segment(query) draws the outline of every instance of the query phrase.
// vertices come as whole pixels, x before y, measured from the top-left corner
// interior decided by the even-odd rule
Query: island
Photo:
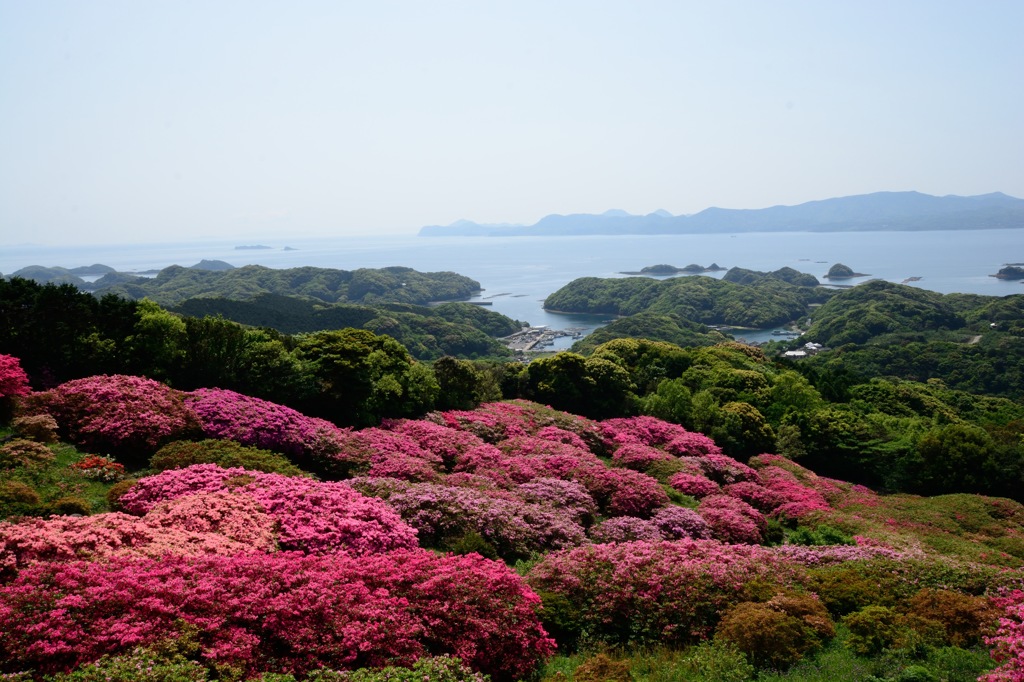
[[[623,271],[618,274],[649,276],[671,276],[681,274],[701,274],[709,272],[717,272],[726,269],[713,262],[710,266],[705,267],[698,264],[691,264],[681,268],[666,264],[659,264],[651,266],[647,266],[638,271]]]
[[[829,269],[828,273],[824,275],[824,278],[829,279],[847,279],[870,276],[870,275],[856,272],[851,268],[841,263],[836,263]]]
[[[1021,264],[1017,264],[1013,265],[1009,265],[1000,269],[993,277],[1011,280],[1019,280],[1024,279],[1024,268],[1018,266]]]

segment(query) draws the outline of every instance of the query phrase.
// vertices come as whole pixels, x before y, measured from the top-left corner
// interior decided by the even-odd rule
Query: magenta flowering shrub
[[[831,507],[823,495],[816,490],[800,483],[796,476],[788,470],[773,466],[766,466],[758,471],[758,478],[763,486],[771,490],[773,494],[781,500],[781,504],[777,505],[772,512],[772,516],[799,519],[813,512],[829,511]]]
[[[346,669],[410,663],[429,653],[454,655],[475,669],[505,681],[528,676],[554,648],[536,616],[540,600],[507,566],[475,556],[437,556],[419,549],[372,556],[304,556],[296,553],[256,554],[188,559],[170,556],[157,560],[115,560],[99,563],[78,561],[38,564],[22,571],[14,581],[0,587],[0,661],[7,672],[31,668],[43,674],[65,671],[106,654],[117,654],[175,637],[182,622],[196,630],[201,662],[242,666],[250,677],[263,670],[301,674],[319,667]]]
[[[582,467],[573,473],[573,478],[585,486],[597,503],[604,514],[608,516],[633,516],[645,518],[650,517],[657,509],[669,503],[668,495],[657,480],[645,474],[628,469],[611,469],[602,465]]]
[[[339,452],[344,431],[326,420],[306,416],[288,407],[225,389],[203,388],[189,394],[189,405],[198,417],[205,437],[232,440],[244,445],[275,451],[301,461],[319,461],[327,459]]]
[[[652,520],[627,516],[608,519],[596,525],[588,531],[591,539],[594,543],[617,543],[637,541],[659,541],[663,539],[660,529]]]
[[[518,486],[517,492],[525,501],[562,510],[578,523],[585,526],[591,524],[597,512],[597,506],[593,498],[583,485],[575,481],[552,478],[538,478]]]
[[[700,465],[705,475],[710,479],[724,485],[747,481],[758,481],[758,475],[756,470],[725,455],[710,453],[700,457],[696,460]]]
[[[651,446],[663,446],[675,439],[683,437],[690,433],[684,427],[649,416],[636,416],[632,417],[607,419],[598,423],[598,428],[608,450],[611,451],[620,446],[629,443]]]
[[[152,379],[123,375],[101,375],[66,382],[49,391],[31,395],[25,413],[48,413],[55,418],[65,439],[89,449],[122,453],[125,457],[146,458],[164,443],[178,439],[185,439],[196,433],[199,425],[195,414],[185,400],[185,394]]]
[[[449,427],[471,432],[490,444],[516,436],[536,434],[546,427],[552,426],[574,433],[593,447],[600,444],[600,435],[593,421],[582,417],[562,412],[524,400],[486,403],[471,411],[452,411],[430,414],[427,419]]]
[[[665,450],[677,456],[693,456],[722,455],[723,451],[716,445],[712,439],[705,435],[697,432],[687,432],[673,438],[664,445]]]
[[[589,451],[589,447],[586,442],[581,436],[574,432],[554,425],[549,425],[541,428],[534,434],[536,438],[566,444],[581,450],[585,450]]]
[[[979,678],[979,682],[1019,682],[1024,679],[1024,591],[1015,589],[992,599],[994,605],[1003,611],[994,634],[985,638],[985,643],[991,648],[991,656],[1000,665],[991,672]]]
[[[28,395],[31,391],[27,375],[21,366],[18,358],[4,354],[0,354],[0,400]]]
[[[789,501],[781,492],[750,481],[744,481],[725,485],[722,490],[726,494],[746,502],[762,513],[768,514],[774,509]]]
[[[716,539],[729,543],[757,544],[761,542],[768,523],[763,515],[744,501],[724,494],[707,496],[699,503],[698,512],[707,523]]]
[[[720,486],[703,475],[680,472],[670,477],[668,482],[671,487],[676,490],[699,499],[707,496],[717,494],[721,492]]]
[[[400,420],[384,420],[382,428],[409,436],[424,450],[440,457],[445,470],[451,471],[462,455],[473,448],[483,445],[484,441],[472,433],[425,420],[416,420],[402,419]]]
[[[500,556],[507,559],[526,557],[533,553],[576,546],[585,542],[585,534],[582,526],[565,510],[525,502],[521,499],[506,499],[481,490],[426,484],[412,484],[404,490],[392,493],[386,499],[408,524],[417,530],[421,543],[425,546],[442,547],[449,541],[457,539],[471,532],[477,534],[492,545]]]
[[[675,506],[667,506],[657,511],[650,521],[659,529],[663,540],[677,540],[686,538],[697,539],[710,539],[712,535],[711,528],[700,514],[691,509]]]
[[[590,545],[549,555],[531,569],[527,576],[528,583],[545,597],[545,618],[562,624],[567,641],[585,632],[595,639],[613,644],[674,646],[708,638],[726,608],[746,600],[744,586],[750,583],[784,586],[795,584],[798,574],[786,564],[759,546],[725,545],[712,540],[684,540],[672,542],[640,542]]]
[[[140,480],[118,501],[128,513],[145,514],[160,502],[203,492],[212,493],[229,489],[236,494],[249,496],[263,507],[280,525],[279,540],[282,548],[314,553],[345,552],[356,554],[375,553],[416,546],[416,531],[403,522],[396,512],[381,500],[365,496],[344,483],[324,482],[236,468],[228,469],[209,464],[166,471]]]
[[[367,428],[359,431],[345,433],[339,452],[333,456],[332,468],[335,472],[350,475],[366,475],[374,477],[391,477],[414,481],[436,481],[442,473],[442,456],[422,447],[411,434],[377,428]]]
[[[613,454],[612,459],[614,463],[620,466],[642,472],[646,472],[654,465],[660,462],[670,462],[677,459],[663,450],[638,443],[626,443],[618,448]]]

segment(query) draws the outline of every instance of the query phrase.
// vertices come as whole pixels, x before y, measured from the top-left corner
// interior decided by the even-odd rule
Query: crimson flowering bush
[[[573,433],[592,446],[598,446],[601,441],[598,430],[594,423],[586,418],[562,412],[523,399],[504,402],[486,403],[471,411],[451,411],[429,414],[426,419],[449,427],[473,433],[489,443],[496,443],[511,437],[536,434],[546,427],[553,426]]]
[[[18,358],[4,354],[0,354],[0,400],[28,395],[31,391],[27,375],[21,366]]]
[[[300,461],[320,462],[329,459],[340,451],[344,431],[326,420],[310,417],[288,407],[225,389],[205,388],[190,392],[188,403],[199,419],[205,437],[232,440],[245,445],[282,453]]]
[[[114,461],[111,458],[97,455],[88,455],[81,460],[70,465],[71,468],[77,471],[84,477],[111,483],[125,479],[125,469],[123,465]]]
[[[203,492],[219,492],[228,488],[236,494],[247,495],[260,504],[280,525],[279,540],[282,548],[314,553],[345,552],[356,554],[375,553],[416,546],[416,531],[408,525],[383,501],[363,495],[345,483],[325,482],[246,470],[239,468],[224,469],[215,465],[207,464],[166,471],[140,480],[119,499],[119,503],[128,513],[144,514],[163,501]]]
[[[683,539],[675,542],[637,542],[589,545],[548,555],[527,573],[527,582],[545,598],[544,620],[559,623],[566,641],[585,633],[597,640],[611,644],[675,646],[705,639],[712,633],[721,613],[730,606],[747,599],[744,587],[749,584],[786,586],[795,584],[800,574],[763,548],[744,545],[724,545],[716,541]]]
[[[744,501],[724,494],[707,496],[699,503],[698,512],[712,530],[714,537],[724,542],[735,543],[756,544],[760,543],[767,526],[767,521],[763,515]]]
[[[197,631],[201,662],[242,666],[250,676],[264,670],[300,674],[318,668],[348,669],[410,663],[427,654],[451,654],[475,669],[504,681],[528,676],[555,649],[536,616],[540,600],[515,573],[502,564],[475,556],[438,556],[418,549],[371,556],[306,556],[292,552],[192,558],[167,556],[160,560],[115,559],[99,563],[79,561],[37,564],[22,571],[16,579],[0,588],[0,662],[6,672],[31,668],[43,674],[65,671],[108,654],[116,654],[176,637],[182,622]]]
[[[491,544],[500,556],[507,559],[521,558],[537,552],[576,546],[585,542],[585,534],[581,525],[566,510],[526,502],[512,495],[498,496],[489,491],[429,484],[412,484],[404,489],[390,493],[386,498],[389,505],[396,510],[407,523],[417,530],[421,543],[425,546],[440,547],[469,533],[475,533]]]
[[[676,490],[699,499],[710,495],[719,494],[721,490],[720,486],[703,475],[684,472],[680,472],[670,477],[668,482],[671,487]]]
[[[1002,611],[995,633],[991,636],[985,638],[985,642],[991,649],[991,656],[1000,665],[991,672],[979,678],[979,682],[1019,682],[1024,679],[1024,591],[1016,589],[1003,593],[992,600],[994,605]]]
[[[148,378],[123,375],[101,375],[66,382],[49,391],[34,394],[26,399],[26,414],[48,413],[56,419],[66,440],[90,449],[112,452],[127,457],[144,460],[166,441],[188,438],[197,432],[199,425],[196,415],[185,401],[185,394]]]

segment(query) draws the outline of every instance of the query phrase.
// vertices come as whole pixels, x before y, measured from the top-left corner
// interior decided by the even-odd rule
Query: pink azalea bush
[[[796,584],[799,573],[764,549],[756,546],[726,545],[712,540],[683,540],[673,542],[637,542],[589,545],[550,554],[530,570],[526,580],[539,593],[547,595],[545,617],[559,622],[570,631],[568,637],[586,632],[595,639],[612,644],[675,646],[702,640],[711,635],[721,614],[731,606],[746,600],[744,586],[752,582],[768,585],[786,586]]]
[[[381,427],[410,437],[424,450],[439,457],[446,471],[451,471],[457,462],[467,451],[484,444],[483,440],[472,433],[424,420],[400,419],[402,420],[384,420]]]
[[[724,486],[723,493],[746,502],[761,512],[766,514],[789,501],[782,492],[770,487],[766,487],[752,481],[744,481]]]
[[[686,538],[697,539],[710,539],[712,535],[712,530],[702,516],[694,510],[682,507],[668,506],[657,511],[650,521],[659,529],[662,539],[669,540],[677,540]]]
[[[717,494],[721,492],[720,486],[703,475],[684,472],[680,472],[670,477],[668,483],[674,489],[685,494],[690,495],[699,499],[710,495]]]
[[[720,447],[716,445],[712,439],[703,434],[695,432],[687,432],[670,439],[664,446],[665,450],[677,456],[693,456],[722,455],[723,453]]]
[[[1024,591],[1017,589],[1002,594],[992,600],[1003,612],[999,619],[997,629],[993,635],[985,638],[985,642],[991,649],[992,658],[999,664],[996,669],[979,678],[980,682],[1019,682],[1024,679]]]
[[[368,556],[306,556],[290,552],[212,557],[41,563],[23,570],[14,580],[0,587],[0,660],[5,671],[31,669],[44,674],[68,670],[106,654],[116,654],[176,637],[183,622],[196,630],[201,662],[242,666],[250,676],[264,669],[301,674],[316,668],[349,669],[411,663],[428,653],[453,655],[475,669],[505,681],[528,676],[555,649],[536,616],[540,600],[515,573],[502,564],[475,556],[438,556],[418,549]]]
[[[500,556],[511,559],[528,556],[533,553],[576,546],[585,542],[585,534],[581,525],[566,510],[527,502],[510,496],[505,498],[480,490],[429,484],[411,484],[403,490],[392,492],[386,497],[388,504],[398,512],[403,520],[417,530],[420,540],[424,546],[443,546],[445,541],[459,538],[470,532],[476,533],[493,545]]]
[[[151,379],[122,375],[101,375],[66,382],[49,391],[32,395],[26,402],[25,412],[29,414],[48,413],[55,418],[65,439],[89,449],[124,453],[137,458],[151,454],[162,444],[174,440],[187,438],[196,432],[199,425],[195,414],[185,400],[185,394]]]
[[[516,491],[525,501],[561,510],[568,515],[576,522],[583,525],[589,525],[592,521],[597,512],[597,506],[593,498],[583,485],[575,481],[552,478],[537,478],[526,483],[519,485]]]
[[[31,391],[27,375],[21,366],[18,358],[4,354],[0,354],[0,400],[13,398],[28,395]]]
[[[421,446],[412,434],[376,428],[367,428],[359,431],[345,433],[342,438],[339,452],[331,458],[337,465],[336,472],[352,475],[388,476],[413,481],[436,481],[443,470],[443,459],[440,455]]]
[[[759,544],[768,523],[763,515],[744,501],[724,494],[706,496],[699,504],[698,513],[707,523],[716,539],[730,543]]]
[[[611,451],[624,444],[640,444],[650,446],[663,446],[672,441],[690,434],[684,427],[649,416],[637,416],[633,417],[607,419],[598,424],[598,428],[607,448]]]
[[[209,438],[233,440],[241,444],[278,452],[302,462],[326,460],[340,452],[342,437],[345,432],[326,420],[306,416],[288,407],[225,389],[205,388],[189,393],[188,404],[198,417],[204,435]]]
[[[663,462],[675,461],[675,457],[663,450],[638,443],[626,443],[615,450],[612,458],[613,462],[619,466],[642,472],[648,471],[653,465]]]
[[[356,554],[374,553],[417,546],[415,530],[401,520],[397,513],[381,500],[365,496],[344,483],[324,482],[236,468],[226,469],[210,464],[166,471],[140,480],[120,498],[120,505],[129,513],[146,514],[160,502],[198,493],[218,492],[230,489],[233,493],[252,497],[280,526],[279,540],[282,548],[314,553],[345,552]]]
[[[811,513],[829,511],[831,507],[823,495],[813,488],[803,485],[792,472],[777,466],[765,466],[758,471],[758,478],[762,485],[781,501],[772,512],[772,516],[799,519]]]
[[[628,469],[614,469],[599,465],[579,468],[573,474],[573,478],[581,483],[595,499],[603,513],[609,516],[635,516],[644,518],[649,517],[658,509],[669,503],[668,496],[657,480],[645,474]]]
[[[652,520],[628,516],[609,518],[589,530],[590,538],[596,543],[617,543],[637,541],[659,541],[663,539],[660,529]]]
[[[537,434],[546,427],[552,426],[576,434],[585,442],[595,445],[600,443],[600,435],[594,423],[586,418],[561,412],[523,399],[502,402],[486,403],[471,411],[449,411],[428,415],[426,419],[449,427],[473,433],[488,443],[496,443],[511,437]]]

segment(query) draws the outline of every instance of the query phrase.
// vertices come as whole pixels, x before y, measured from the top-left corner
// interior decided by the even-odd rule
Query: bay
[[[177,265],[191,266],[204,259],[222,260],[236,266],[255,264],[276,268],[311,266],[346,269],[404,266],[421,271],[454,271],[479,281],[484,290],[475,300],[491,303],[490,309],[523,321],[559,329],[578,327],[588,332],[608,322],[608,317],[560,314],[543,310],[543,298],[578,277],[622,277],[622,273],[657,264],[738,267],[766,271],[789,267],[823,278],[832,264],[840,262],[871,276],[848,281],[853,284],[876,278],[945,293],[968,293],[997,296],[1024,293],[1023,283],[991,277],[1006,263],[1024,262],[1024,230],[925,231],[921,232],[751,233],[738,235],[555,236],[551,237],[421,237],[409,235],[301,238],[283,237],[278,241],[264,241],[269,249],[236,249],[247,242],[217,240],[183,243],[64,246],[7,246],[0,250],[0,272],[9,273],[29,265],[74,267],[101,263],[122,271],[143,271]],[[736,333],[753,342],[772,338],[769,330],[762,333]],[[571,344],[567,337],[556,348]]]

